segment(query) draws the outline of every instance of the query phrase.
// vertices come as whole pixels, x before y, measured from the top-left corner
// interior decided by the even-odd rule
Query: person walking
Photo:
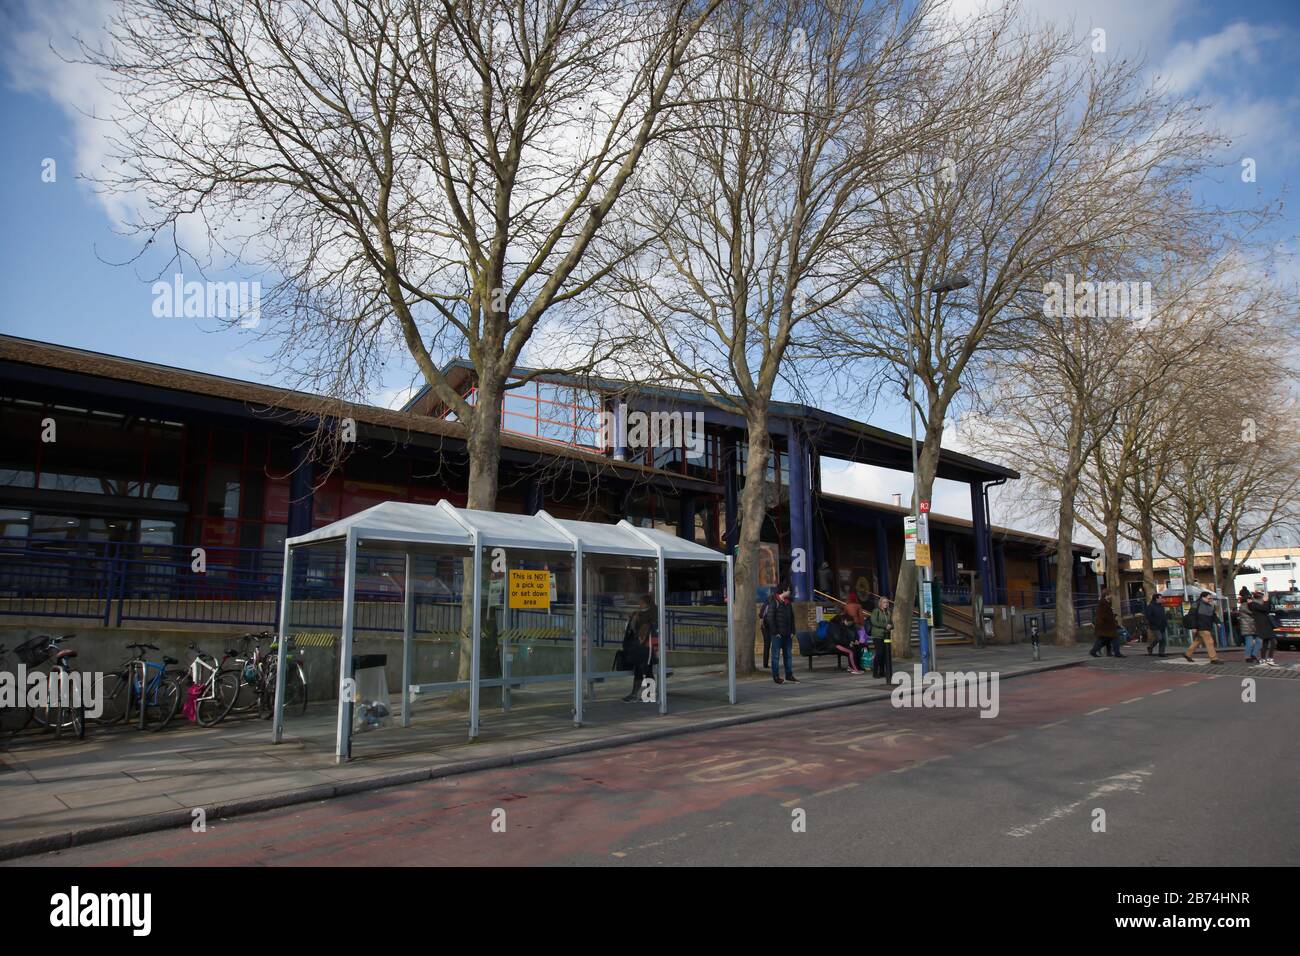
[[[1105,645],[1108,649],[1108,653],[1116,657],[1124,657],[1119,648],[1119,625],[1110,600],[1111,591],[1103,590],[1099,596],[1099,602],[1096,608],[1094,620],[1095,642],[1089,653],[1094,657],[1100,657],[1100,649]]]
[[[1273,658],[1275,635],[1272,618],[1273,608],[1270,600],[1266,593],[1258,589],[1247,606],[1248,613],[1242,617],[1251,617],[1256,636],[1260,643],[1258,662],[1266,666],[1274,667],[1278,666]]]
[[[1158,593],[1153,591],[1149,602],[1143,612],[1148,626],[1148,639],[1147,652],[1151,656],[1158,642],[1160,657],[1166,657],[1167,633],[1168,618],[1164,606],[1160,601]]]
[[[1202,591],[1194,605],[1184,617],[1184,624],[1193,635],[1187,651],[1183,656],[1189,662],[1193,661],[1197,643],[1204,643],[1211,664],[1222,664],[1215,649],[1215,630],[1217,622],[1212,593],[1208,591]]]
[[[783,582],[769,599],[770,604],[767,613],[767,620],[771,633],[771,669],[774,682],[779,685],[788,682],[797,683],[792,666],[792,654],[794,627],[794,615],[791,600],[791,590],[789,584]],[[783,652],[785,660],[784,666],[785,678],[781,677],[779,663]]]
[[[872,673],[873,677],[883,677],[887,682],[892,680],[892,600],[882,597],[870,616],[870,625],[873,648]]]
[[[1257,633],[1254,615],[1248,607],[1251,597],[1244,587],[1241,592],[1246,596],[1239,596],[1239,612],[1237,616],[1238,631],[1244,642],[1244,662],[1250,664],[1260,663],[1260,648],[1261,640]]]

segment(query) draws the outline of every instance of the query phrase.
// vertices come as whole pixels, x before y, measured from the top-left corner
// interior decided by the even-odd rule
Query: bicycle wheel
[[[213,678],[210,688],[213,696],[196,702],[196,720],[203,726],[212,726],[218,723],[228,715],[239,693],[239,684],[238,675],[233,671],[219,671]]]
[[[120,723],[125,720],[132,707],[135,697],[134,682],[126,674],[118,673],[107,677],[105,681],[101,713],[97,719],[99,723],[108,725]]]
[[[151,703],[146,697],[146,729],[155,732],[164,729],[170,722],[178,710],[182,694],[181,682],[178,675],[168,671],[160,678],[152,695],[154,699]]]
[[[70,704],[65,706],[60,706],[54,710],[55,720],[54,724],[56,736],[62,736],[65,730],[78,740],[84,739],[85,731],[85,712],[83,706]]]

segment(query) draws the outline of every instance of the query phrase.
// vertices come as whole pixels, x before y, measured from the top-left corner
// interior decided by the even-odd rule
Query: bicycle
[[[160,649],[155,645],[129,642],[125,648],[136,651],[135,655],[123,662],[118,671],[106,681],[102,722],[111,724],[126,721],[134,705],[138,713],[138,725],[141,730],[159,731],[171,721],[179,707],[181,696],[181,673],[166,670],[167,666],[179,663],[175,658],[164,656],[162,664],[149,661],[144,656],[147,651]]]
[[[73,633],[54,638],[42,635],[27,642],[15,649],[23,663],[34,667],[53,657],[54,662],[48,676],[47,702],[44,708],[31,708],[31,720],[47,729],[53,729],[59,737],[66,728],[78,739],[85,739],[85,708],[76,674],[71,668],[70,661],[77,656],[77,651],[60,647],[63,642],[75,638]]]
[[[285,656],[286,664],[284,714],[299,716],[305,713],[307,704],[307,682],[302,662],[303,652],[290,635]],[[265,662],[265,678],[259,689],[258,706],[259,718],[268,719],[274,712],[278,662],[278,643],[273,643]]]
[[[219,664],[214,656],[202,652],[194,642],[188,648],[196,654],[182,682],[182,693],[186,701],[190,699],[193,686],[202,688],[194,700],[195,719],[202,726],[209,727],[221,722],[229,713],[234,705],[240,690],[239,674],[233,669],[224,667],[234,652],[228,651]]]
[[[13,706],[0,707],[0,740],[13,736],[25,729],[34,719],[33,709],[26,705],[26,686],[19,686],[16,679],[16,672],[10,672],[15,674],[15,700]],[[6,659],[8,652],[8,648],[0,644],[0,663]]]
[[[265,680],[266,655],[262,652],[261,645],[262,641],[274,641],[274,636],[270,631],[245,633],[240,639],[245,651],[227,650],[227,660],[232,660],[236,666],[228,669],[236,673],[239,680],[239,689],[236,702],[232,707],[231,713],[260,712],[260,704],[263,694],[262,690]],[[246,687],[251,691],[252,699],[246,703],[239,702]],[[251,653],[246,650],[252,644]]]

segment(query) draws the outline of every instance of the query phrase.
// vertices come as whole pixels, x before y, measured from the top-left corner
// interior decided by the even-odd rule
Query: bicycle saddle
[[[56,659],[74,658],[77,657],[77,651],[72,649],[61,649],[54,655]]]
[[[163,660],[164,664],[173,665],[180,662],[175,658],[164,655]]]

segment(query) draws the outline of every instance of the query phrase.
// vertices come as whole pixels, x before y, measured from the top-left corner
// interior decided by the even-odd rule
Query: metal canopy
[[[411,557],[423,549],[467,549],[466,559],[473,562],[471,607],[475,609],[471,620],[470,739],[479,736],[479,686],[503,685],[505,679],[481,680],[480,671],[483,552],[499,547],[560,552],[574,555],[574,723],[582,724],[583,640],[583,553],[635,557],[653,560],[658,568],[655,596],[659,614],[659,712],[668,713],[665,577],[667,562],[720,564],[724,573],[727,596],[734,595],[734,567],[730,556],[657,529],[641,528],[624,521],[614,525],[552,517],[543,510],[532,516],[456,508],[444,499],[435,506],[400,502],[385,502],[286,541],[281,600],[280,646],[287,647],[294,552],[320,544],[342,543],[345,554],[341,645],[339,665],[340,701],[337,724],[336,760],[348,759],[351,748],[351,704],[347,696],[356,616],[357,555],[359,547],[398,548],[406,554],[403,643],[403,726],[410,726],[410,697],[425,685],[412,685],[413,606]],[[728,660],[728,700],[736,703],[734,618],[727,612]],[[278,668],[272,741],[282,740],[285,668]]]

